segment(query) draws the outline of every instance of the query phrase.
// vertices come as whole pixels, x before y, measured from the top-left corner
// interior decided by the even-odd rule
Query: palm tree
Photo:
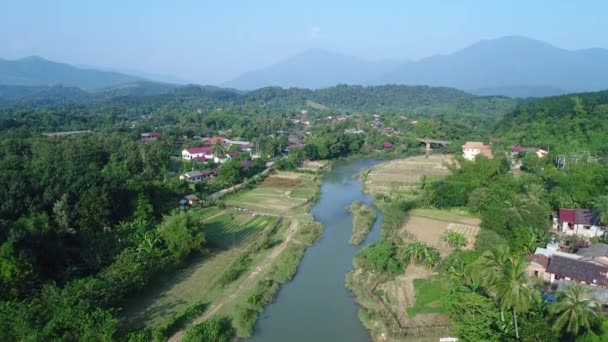
[[[592,321],[598,317],[596,310],[599,306],[599,302],[590,298],[588,289],[577,283],[571,283],[559,290],[557,296],[557,302],[550,306],[550,312],[556,315],[554,323],[554,329],[561,331],[565,330],[570,333],[576,336],[581,329],[590,329]]]
[[[517,318],[517,313],[527,312],[531,305],[533,290],[527,286],[526,263],[520,258],[510,257],[502,271],[502,273],[492,285],[498,295],[499,303],[502,310],[511,310],[513,317],[513,321],[517,340],[519,340],[519,332]]]
[[[540,184],[534,183],[525,186],[526,192],[527,197],[530,203],[535,204],[539,204],[544,197],[546,196],[547,192],[545,188]]]
[[[221,141],[217,140],[219,141],[215,141],[212,146],[212,153],[216,156],[220,156],[224,155],[224,149],[222,145]]]
[[[608,196],[601,196],[595,201],[594,205],[594,209],[598,212],[601,223],[605,225],[608,225]]]

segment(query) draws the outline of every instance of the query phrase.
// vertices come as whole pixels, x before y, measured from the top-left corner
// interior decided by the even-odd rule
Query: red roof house
[[[383,142],[383,148],[386,149],[390,149],[394,147],[394,144],[393,144],[389,142],[385,142],[384,144]]]

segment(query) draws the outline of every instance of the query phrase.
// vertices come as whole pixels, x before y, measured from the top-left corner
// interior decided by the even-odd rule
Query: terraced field
[[[254,238],[259,234],[267,227],[271,225],[276,221],[276,217],[250,214],[233,210],[221,210],[216,207],[202,209],[199,214],[204,225],[204,231],[209,242],[214,246],[220,248],[228,248],[234,245],[250,239]]]

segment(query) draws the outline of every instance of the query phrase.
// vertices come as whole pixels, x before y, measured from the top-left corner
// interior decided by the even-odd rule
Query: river
[[[380,161],[364,159],[337,163],[322,179],[320,199],[310,212],[316,219],[324,225],[324,233],[320,240],[306,251],[296,275],[293,280],[282,287],[273,303],[268,305],[256,325],[253,336],[249,341],[279,342],[342,341],[356,342],[370,340],[370,336],[357,317],[359,307],[345,286],[345,276],[352,268],[353,257],[364,245],[379,240],[382,214],[372,205],[378,217],[369,235],[361,246],[353,246],[348,243],[352,230],[352,216],[345,208],[355,200],[371,204],[371,197],[363,193],[361,180],[352,178],[363,169],[380,163]]]

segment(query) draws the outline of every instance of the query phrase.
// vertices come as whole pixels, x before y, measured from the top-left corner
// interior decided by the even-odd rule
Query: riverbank
[[[351,204],[347,209],[353,215],[352,234],[351,238],[349,243],[353,245],[360,245],[365,239],[367,235],[371,230],[372,226],[376,219],[376,214],[374,210],[369,206],[361,202],[357,201]]]
[[[412,209],[420,204],[425,182],[449,174],[446,164],[450,158],[440,155],[432,155],[427,158],[420,156],[390,161],[366,170],[361,175],[366,192],[372,195],[377,208],[385,215],[382,224],[382,240],[393,249],[392,255],[382,256],[404,264],[402,271],[375,271],[363,267],[354,260],[355,269],[346,276],[346,285],[361,306],[358,316],[371,335],[373,340],[384,341],[436,341],[439,337],[449,336],[451,324],[442,304],[442,297],[446,295],[447,289],[438,285],[441,275],[429,264],[418,262],[415,258],[410,261],[400,261],[411,247],[412,242],[420,243],[422,248],[427,248],[442,256],[449,254],[452,250],[442,242],[441,235],[447,230],[466,229],[473,242],[478,230],[478,220],[468,217],[466,213],[460,213],[431,209]],[[437,291],[427,292],[421,290],[431,285]]]
[[[161,276],[151,287],[128,302],[122,314],[124,322],[131,328],[140,327],[148,339],[180,341],[185,335],[186,331],[212,318],[228,319],[237,337],[249,337],[255,323],[264,306],[273,299],[280,286],[293,277],[306,248],[314,243],[322,233],[322,226],[307,212],[317,199],[320,185],[319,176],[302,173],[278,173],[271,174],[255,188],[239,190],[224,197],[224,206],[190,210],[201,220],[207,238],[214,247],[210,256],[194,258],[185,268]],[[272,202],[277,205],[266,205]]]

